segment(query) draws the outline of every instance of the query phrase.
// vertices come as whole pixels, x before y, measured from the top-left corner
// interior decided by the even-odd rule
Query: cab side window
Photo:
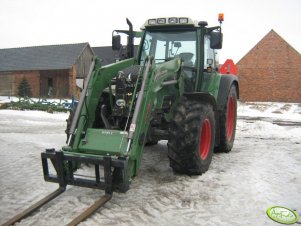
[[[217,50],[211,49],[210,46],[210,37],[209,35],[205,35],[204,40],[204,70],[207,71],[208,67],[214,68],[213,69],[218,67],[218,57]]]

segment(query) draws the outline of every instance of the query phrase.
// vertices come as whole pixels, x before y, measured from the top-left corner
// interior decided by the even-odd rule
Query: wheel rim
[[[228,103],[227,120],[227,137],[228,141],[231,141],[233,137],[233,133],[235,118],[235,107],[234,98],[231,96],[229,99]]]
[[[199,140],[199,150],[201,159],[204,160],[206,159],[209,153],[211,145],[211,137],[212,133],[211,128],[211,124],[209,120],[210,119],[205,119],[202,125],[201,132]]]

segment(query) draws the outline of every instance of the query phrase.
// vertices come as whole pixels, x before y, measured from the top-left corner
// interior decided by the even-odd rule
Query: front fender
[[[215,100],[214,96],[209,93],[205,92],[196,92],[194,93],[184,93],[183,96],[187,97],[189,99],[194,100],[199,102],[208,103],[212,106],[214,111],[216,110],[217,106],[216,100]]]

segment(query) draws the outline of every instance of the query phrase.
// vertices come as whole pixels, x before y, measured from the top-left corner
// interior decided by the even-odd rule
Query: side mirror
[[[210,35],[210,48],[213,49],[222,49],[223,35],[221,32],[216,32],[212,31]]]
[[[113,36],[112,37],[112,49],[115,50],[120,50],[122,46],[121,45],[121,36],[119,35],[115,35]]]

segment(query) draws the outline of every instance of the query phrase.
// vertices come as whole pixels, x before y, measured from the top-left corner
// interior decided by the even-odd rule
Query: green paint
[[[219,87],[221,76],[219,73],[215,72],[207,73],[209,72],[204,72],[203,77],[203,83],[201,87],[201,91],[206,92],[208,92],[214,96],[216,100],[218,95]]]
[[[107,88],[109,86],[112,79],[117,76],[119,71],[132,65],[135,59],[129,59],[127,60],[121,61],[115,64],[113,64],[102,67],[96,64],[94,71],[92,75],[92,79],[89,82],[88,86],[88,90],[84,106],[81,111],[76,134],[75,139],[72,145],[73,148],[72,151],[81,151],[78,148],[84,132],[87,128],[91,128],[94,122],[95,116],[95,111],[102,93],[106,87]]]
[[[123,131],[114,130],[100,129],[96,129],[88,128],[86,132],[85,138],[81,140],[81,142],[79,145],[79,151],[85,153],[93,154],[98,155],[106,155],[108,154],[114,156],[123,156],[125,153],[128,139],[127,138],[128,133]]]

